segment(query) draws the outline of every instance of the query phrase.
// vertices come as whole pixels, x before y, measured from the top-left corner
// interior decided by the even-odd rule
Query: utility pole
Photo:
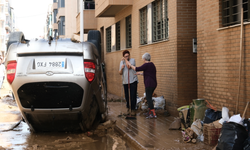
[[[80,0],[80,42],[83,42],[84,40],[84,10],[83,12],[84,8],[84,4],[83,0]]]

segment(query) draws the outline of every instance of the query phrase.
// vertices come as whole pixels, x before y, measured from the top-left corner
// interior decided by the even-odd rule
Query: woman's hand
[[[140,72],[136,72],[135,76],[136,75],[142,75],[144,74]]]

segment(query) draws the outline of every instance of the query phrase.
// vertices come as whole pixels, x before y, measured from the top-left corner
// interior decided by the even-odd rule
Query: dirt
[[[3,87],[0,92],[1,93],[0,106],[0,143],[0,150],[14,150],[18,149],[23,150],[67,150],[71,149],[78,150],[91,150],[108,149],[117,150],[115,149],[127,150],[131,149],[126,143],[120,136],[119,134],[114,131],[114,127],[116,122],[112,121],[108,121],[104,123],[99,125],[96,130],[91,131],[84,133],[80,132],[76,133],[64,132],[50,132],[34,133],[29,130],[29,126],[25,122],[21,121],[22,118],[20,112],[16,103],[12,96],[9,86],[5,80]]]
[[[109,93],[107,93],[107,101],[110,102],[121,102],[121,100],[122,99],[121,96],[119,96]],[[125,99],[122,100],[124,103],[125,101]]]

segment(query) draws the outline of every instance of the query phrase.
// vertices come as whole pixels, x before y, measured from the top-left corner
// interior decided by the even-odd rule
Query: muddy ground
[[[99,125],[96,130],[84,133],[80,132],[76,133],[68,132],[52,132],[34,133],[30,131],[28,126],[25,122],[21,121],[21,115],[17,105],[15,101],[12,96],[11,91],[9,86],[5,80],[3,86],[0,90],[0,115],[0,150],[63,150],[69,150],[67,149],[76,150],[100,150],[98,149],[107,150],[117,150],[115,149],[124,150],[128,150],[133,149],[128,145],[126,143],[118,133],[114,131],[115,122],[109,121]]]

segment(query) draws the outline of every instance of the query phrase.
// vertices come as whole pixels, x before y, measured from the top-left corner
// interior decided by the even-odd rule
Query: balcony
[[[88,33],[89,30],[96,30],[97,28],[97,19],[95,17],[95,10],[93,9],[86,9],[82,12],[84,12],[84,33]],[[80,32],[80,13],[76,16],[77,32]]]
[[[53,3],[53,10],[58,8],[58,3]]]
[[[58,29],[58,24],[57,23],[53,23],[52,28],[54,29],[52,30]]]
[[[65,7],[60,7],[62,8],[58,8],[58,12],[56,18],[57,22],[58,22],[60,17],[63,16],[65,16]]]
[[[126,7],[129,6],[133,5],[133,0],[96,0],[96,5],[95,9],[96,7],[95,16],[98,17],[115,17],[116,14]]]

